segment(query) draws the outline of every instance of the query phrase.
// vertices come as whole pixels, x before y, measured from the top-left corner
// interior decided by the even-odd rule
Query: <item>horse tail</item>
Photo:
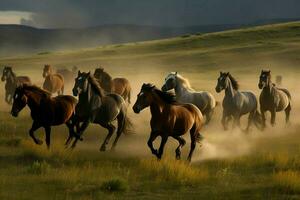
[[[255,126],[259,129],[261,129],[262,123],[262,117],[259,111],[257,110],[256,110],[253,117],[254,122]]]
[[[128,117],[127,112],[127,108],[126,104],[123,99],[122,107],[120,115],[121,115],[123,119],[122,120],[122,126],[123,124],[121,131],[122,132],[126,135],[132,134],[134,133],[133,128],[133,124],[130,118]]]
[[[130,105],[131,101],[131,88],[129,88],[128,95],[128,102]]]

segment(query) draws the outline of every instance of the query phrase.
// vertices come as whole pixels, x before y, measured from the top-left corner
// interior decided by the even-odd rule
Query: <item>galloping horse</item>
[[[76,139],[71,146],[74,148],[78,140],[86,129],[90,123],[95,123],[100,125],[107,129],[109,132],[107,136],[100,149],[102,151],[106,151],[106,146],[110,139],[116,128],[112,123],[113,121],[117,120],[118,124],[117,135],[114,142],[113,141],[112,149],[114,149],[122,132],[123,133],[129,132],[129,127],[131,126],[131,122],[127,116],[127,109],[126,104],[124,100],[120,95],[116,94],[109,94],[105,95],[102,89],[96,79],[90,73],[82,73],[79,71],[74,85],[73,92],[74,96],[79,96],[79,101],[75,109],[75,114],[73,122],[73,125],[76,125],[77,132]],[[67,146],[71,141],[72,137],[71,136],[65,141]],[[78,124],[82,122],[81,126]]]
[[[124,78],[116,78],[112,79],[112,77],[106,72],[105,72],[103,68],[97,68],[96,70],[95,68],[94,77],[99,80],[98,81],[100,85],[104,90],[105,92],[110,93],[115,93],[121,95],[124,99],[126,101],[129,103],[132,103],[130,102],[131,94],[131,88],[130,84],[128,80]]]
[[[263,127],[264,129],[266,125],[266,121],[265,112],[270,110],[271,114],[271,125],[274,126],[275,124],[276,112],[285,111],[286,117],[286,123],[288,123],[291,109],[291,96],[288,90],[282,88],[278,88],[272,83],[271,78],[271,72],[270,70],[266,71],[262,70],[261,73],[259,80],[259,84],[258,85],[259,89],[262,89],[259,100],[260,100],[260,108],[262,116]]]
[[[233,117],[234,121],[233,126],[237,125],[240,126],[240,120],[241,116],[249,113],[248,119],[248,123],[246,131],[248,131],[253,121],[257,128],[260,128],[260,122],[261,124],[260,115],[257,109],[257,100],[255,94],[251,92],[240,92],[238,83],[232,76],[229,72],[226,73],[220,72],[220,75],[217,81],[216,92],[219,93],[223,90],[225,90],[225,94],[222,105],[223,109],[222,124],[225,130],[229,129],[228,128],[228,121]]]
[[[11,111],[12,116],[17,117],[19,113],[27,104],[31,111],[31,116],[33,120],[32,126],[29,132],[35,143],[41,145],[43,142],[35,137],[34,132],[41,127],[45,128],[46,136],[46,142],[48,149],[50,146],[50,142],[51,126],[65,124],[69,127],[69,131],[71,131],[71,124],[70,120],[73,115],[77,101],[74,97],[67,95],[62,95],[52,98],[50,93],[36,86],[30,86],[25,84],[16,88],[14,95],[14,99],[13,104]],[[74,133],[70,132],[69,135],[74,135]]]
[[[162,91],[168,91],[174,88],[176,96],[176,100],[181,103],[191,103],[197,106],[205,117],[206,117],[206,124],[210,121],[213,113],[216,106],[216,102],[215,99],[211,93],[204,91],[196,91],[191,88],[189,81],[182,76],[176,72],[171,72],[173,73],[168,74],[162,87]]]
[[[64,80],[62,75],[60,74],[54,74],[53,69],[50,65],[45,65],[43,71],[43,76],[45,79],[43,86],[43,88],[51,93],[56,93],[57,91],[58,95],[59,95],[63,94],[64,90]]]
[[[12,67],[6,66],[5,66],[3,70],[2,76],[1,79],[3,82],[6,81],[5,86],[5,101],[9,104],[13,103],[12,102],[14,93],[16,88],[20,85],[25,83],[30,85],[31,83],[31,81],[29,77],[27,76],[16,76],[14,72],[12,71]]]
[[[167,92],[163,92],[151,84],[143,84],[140,93],[138,94],[136,102],[133,107],[134,112],[138,113],[146,107],[150,106],[151,115],[152,115],[150,123],[151,127],[151,132],[150,137],[148,141],[148,145],[154,155],[159,159],[161,159],[165,145],[169,136],[173,137],[175,139],[180,143],[176,150],[176,159],[180,159],[181,155],[181,148],[185,145],[185,141],[182,137],[185,133],[190,132],[191,144],[191,148],[188,157],[188,159],[190,162],[196,145],[196,142],[200,142],[202,138],[200,131],[203,125],[203,117],[200,110],[192,104],[182,104],[176,103],[175,96]],[[153,146],[153,141],[159,136],[161,136],[161,142],[158,152]]]

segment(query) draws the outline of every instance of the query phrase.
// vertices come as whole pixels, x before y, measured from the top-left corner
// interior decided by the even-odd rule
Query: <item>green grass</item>
[[[261,68],[270,68],[274,74],[283,74],[283,83],[292,91],[293,101],[292,124],[290,128],[283,127],[281,114],[278,115],[278,126],[262,133],[256,131],[246,136],[241,132],[237,138],[234,132],[223,132],[220,126],[221,107],[218,107],[211,125],[202,131],[209,145],[204,144],[202,148],[196,150],[193,163],[189,164],[184,161],[176,161],[174,151],[177,145],[172,139],[168,142],[163,159],[159,162],[152,156],[146,144],[149,133],[149,115],[146,111],[137,116],[129,109],[129,116],[135,124],[135,134],[121,136],[116,152],[99,152],[100,145],[107,133],[98,126],[90,126],[85,133],[84,139],[75,150],[65,149],[63,143],[68,134],[65,126],[53,127],[51,149],[47,150],[45,143],[41,146],[35,145],[28,134],[31,124],[28,110],[24,110],[17,119],[9,116],[10,106],[2,103],[0,109],[0,199],[241,199],[300,199],[300,169],[299,126],[296,110],[300,108],[299,103],[298,86],[300,58],[300,22],[289,23],[207,34],[197,34],[162,40],[99,47],[95,49],[88,49],[65,52],[52,52],[48,54],[14,58],[4,58],[0,60],[0,65],[12,65],[18,74],[28,74],[36,85],[42,85],[42,68],[44,64],[51,64],[57,67],[69,67],[76,65],[86,71],[101,65],[114,76],[125,76],[131,81],[134,95],[138,92],[143,82],[153,82],[159,86],[169,71],[178,71],[189,78],[194,89],[210,90],[221,102],[223,95],[214,93],[214,88],[219,70],[227,70],[232,72],[240,82],[242,89],[251,89],[258,95],[257,82]],[[183,148],[184,159],[189,148],[189,140],[187,136],[187,145]],[[44,139],[44,133],[42,129],[36,132],[37,137]],[[71,82],[65,90],[70,94]],[[0,98],[4,98],[1,91]]]

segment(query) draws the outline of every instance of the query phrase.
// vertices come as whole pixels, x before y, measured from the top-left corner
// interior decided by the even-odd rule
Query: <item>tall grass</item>
[[[283,171],[275,172],[273,175],[273,179],[275,183],[275,184],[280,192],[283,192],[287,194],[293,194],[295,193],[300,194],[300,173],[299,171],[287,170],[288,171]]]

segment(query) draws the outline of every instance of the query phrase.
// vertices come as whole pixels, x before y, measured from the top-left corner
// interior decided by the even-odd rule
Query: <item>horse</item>
[[[53,68],[49,65],[45,65],[43,71],[43,76],[45,79],[45,80],[43,84],[43,89],[47,90],[48,91],[53,94],[57,92],[59,96],[60,95],[63,94],[64,90],[64,79],[62,75],[60,74],[54,74]]]
[[[248,124],[246,130],[248,132],[253,122],[259,130],[261,123],[261,118],[260,114],[257,109],[257,104],[258,106],[257,99],[255,94],[249,91],[239,91],[239,84],[229,72],[226,73],[220,72],[220,75],[217,81],[217,85],[215,89],[218,94],[223,90],[225,90],[225,95],[222,104],[223,108],[222,123],[224,130],[228,130],[228,122],[233,118],[234,120],[233,127],[237,125],[240,127],[240,117],[249,113],[248,120]]]
[[[31,81],[29,77],[27,76],[16,76],[16,74],[12,71],[12,67],[6,66],[5,66],[3,70],[2,76],[1,79],[3,82],[6,81],[5,86],[5,101],[9,104],[11,104],[13,100],[13,96],[16,88],[21,84],[27,84],[31,85]]]
[[[71,132],[71,119],[72,119],[77,101],[74,97],[67,95],[62,95],[55,97],[51,97],[51,93],[36,86],[23,84],[17,87],[14,94],[14,98],[11,112],[12,117],[17,117],[19,113],[26,105],[30,108],[31,112],[31,118],[33,119],[33,123],[29,133],[35,143],[40,145],[44,142],[35,137],[34,132],[41,127],[45,128],[46,138],[46,143],[48,148],[50,148],[50,144],[51,126],[55,126],[63,124],[66,124]],[[69,132],[70,135],[74,135],[74,133]]]
[[[208,124],[212,117],[214,110],[216,106],[216,101],[213,95],[210,93],[206,91],[195,91],[190,85],[189,81],[178,73],[176,72],[172,72],[166,76],[164,85],[161,87],[162,91],[168,91],[172,89],[176,90],[175,91],[177,101],[183,103],[191,103],[197,106],[205,117],[206,119],[206,124]]]
[[[124,99],[126,101],[130,104],[131,102],[131,87],[129,81],[125,78],[116,78],[112,79],[112,77],[106,72],[105,72],[103,68],[97,68],[96,70],[95,68],[94,77],[99,80],[98,81],[100,85],[104,90],[105,92],[110,93],[115,93],[121,95]]]
[[[153,85],[148,83],[149,84],[143,84],[139,93],[136,101],[133,107],[133,111],[138,114],[141,111],[147,107],[150,107],[151,117],[150,123],[151,127],[151,133],[149,139],[147,143],[152,153],[159,159],[161,159],[164,149],[166,143],[169,136],[173,137],[175,139],[179,142],[179,146],[176,149],[176,159],[181,159],[181,148],[187,143],[182,137],[185,133],[190,132],[191,144],[190,151],[188,157],[188,161],[191,161],[194,150],[196,146],[196,142],[200,142],[203,138],[200,132],[203,125],[203,117],[201,112],[195,105],[191,104],[183,104],[177,103],[174,95],[168,92],[163,92]],[[159,136],[161,136],[161,143],[158,151],[153,146],[153,141]]]
[[[76,78],[77,72],[78,70],[76,66],[75,66],[71,69],[73,70],[70,70],[66,68],[58,69],[57,72],[58,74],[62,75],[64,79],[64,83],[73,83],[75,76]]]
[[[109,132],[100,148],[100,151],[105,151],[108,143],[116,128],[112,123],[113,121],[117,120],[118,124],[118,128],[116,133],[116,137],[111,148],[113,151],[122,133],[128,133],[131,126],[132,125],[127,115],[127,108],[126,104],[124,100],[120,95],[116,94],[105,94],[96,79],[89,72],[87,73],[78,71],[78,75],[75,81],[73,89],[73,95],[79,97],[79,101],[75,109],[74,121],[73,126],[76,126],[77,131],[75,136],[76,138],[71,147],[74,148],[77,142],[81,137],[83,133],[86,129],[90,123],[94,123],[106,128]],[[65,143],[67,147],[71,141],[73,137],[70,136]],[[80,125],[81,121],[82,123],[81,127]]]
[[[286,118],[286,122],[288,125],[289,121],[290,114],[291,108],[291,96],[290,92],[286,89],[282,88],[277,88],[275,84],[272,83],[271,78],[271,71],[269,70],[266,71],[262,69],[259,80],[258,87],[262,90],[259,98],[260,104],[260,109],[262,116],[263,128],[265,128],[266,124],[265,120],[266,122],[265,112],[270,110],[271,114],[271,125],[274,126],[275,124],[276,112],[286,111],[285,112]]]

